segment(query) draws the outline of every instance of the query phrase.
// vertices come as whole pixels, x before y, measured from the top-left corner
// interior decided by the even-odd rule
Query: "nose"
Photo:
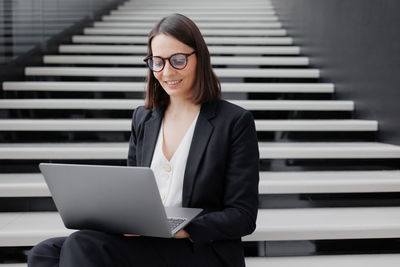
[[[168,60],[165,60],[165,65],[162,71],[164,76],[168,76],[170,74],[174,73],[176,71],[175,68],[173,68]]]

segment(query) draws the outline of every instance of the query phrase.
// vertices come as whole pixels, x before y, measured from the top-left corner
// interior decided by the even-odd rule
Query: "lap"
[[[40,252],[42,256],[45,251],[58,254],[51,258],[61,257],[60,262],[65,262],[64,266],[69,266],[68,262],[72,257],[74,261],[84,257],[90,257],[106,266],[112,263],[116,266],[132,266],[133,262],[137,266],[222,266],[211,246],[204,246],[194,252],[191,242],[187,239],[174,239],[146,237],[126,237],[119,235],[109,234],[97,231],[87,230],[74,232],[69,238],[57,238],[47,240],[37,245],[32,251],[36,253]]]

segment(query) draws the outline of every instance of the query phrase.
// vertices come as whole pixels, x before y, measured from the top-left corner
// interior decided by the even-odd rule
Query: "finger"
[[[141,235],[131,234],[124,234],[124,236],[129,237],[138,237]]]

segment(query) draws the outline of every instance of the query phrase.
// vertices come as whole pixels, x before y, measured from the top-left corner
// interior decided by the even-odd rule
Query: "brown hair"
[[[148,55],[152,54],[151,42],[154,37],[159,34],[163,34],[168,35],[193,48],[196,52],[197,61],[195,82],[191,99],[195,104],[200,104],[221,99],[221,88],[220,83],[211,66],[210,59],[210,55],[208,49],[199,29],[192,20],[181,14],[173,14],[161,19],[154,27],[149,34],[147,46],[148,48]],[[147,78],[147,88],[145,108],[148,109],[155,109],[163,105],[169,105],[169,96],[164,90],[161,85],[155,77],[152,71],[149,68]]]

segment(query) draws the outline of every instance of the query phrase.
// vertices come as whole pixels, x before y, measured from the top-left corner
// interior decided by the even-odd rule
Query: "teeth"
[[[170,85],[174,85],[180,82],[180,80],[176,80],[178,81],[167,81],[167,84]]]

